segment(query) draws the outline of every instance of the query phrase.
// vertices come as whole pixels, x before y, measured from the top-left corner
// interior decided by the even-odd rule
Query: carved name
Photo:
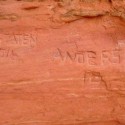
[[[1,37],[0,36],[1,44],[2,45],[14,46],[23,47],[34,47],[36,45],[37,41],[37,36],[29,33],[22,33],[18,34],[12,33],[13,34],[8,34],[0,35]]]
[[[65,63],[66,62],[70,62],[79,64],[94,65],[92,66],[96,65],[94,66],[99,65],[105,65],[120,64],[120,50],[115,50],[117,49],[111,50],[102,50],[101,52],[91,51],[79,51],[71,52],[67,51],[63,52],[62,50],[58,48],[57,50],[56,57],[53,58],[55,59],[59,59],[60,61]]]

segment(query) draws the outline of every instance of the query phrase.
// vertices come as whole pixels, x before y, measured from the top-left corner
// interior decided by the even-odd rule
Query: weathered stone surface
[[[0,125],[125,125],[125,0],[0,0]]]

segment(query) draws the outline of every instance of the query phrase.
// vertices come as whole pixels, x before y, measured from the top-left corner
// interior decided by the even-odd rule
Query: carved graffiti
[[[120,64],[120,50],[102,50],[101,52],[91,51],[74,51],[72,52],[68,51],[64,51],[66,52],[62,51],[59,47],[56,52],[58,54],[56,54],[57,56],[53,58],[57,59],[61,60],[60,61],[65,63],[66,62],[70,62],[78,64],[85,64],[90,66],[105,65],[116,64]],[[101,61],[99,62],[98,60],[99,60]],[[97,58],[101,58],[99,59]]]

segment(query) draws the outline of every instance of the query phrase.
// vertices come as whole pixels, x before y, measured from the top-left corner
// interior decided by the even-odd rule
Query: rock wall
[[[125,125],[125,0],[0,0],[0,125]]]

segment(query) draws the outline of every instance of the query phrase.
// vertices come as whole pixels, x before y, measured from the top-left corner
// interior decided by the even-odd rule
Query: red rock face
[[[125,0],[45,0],[1,0],[0,3],[0,125],[125,125]]]

